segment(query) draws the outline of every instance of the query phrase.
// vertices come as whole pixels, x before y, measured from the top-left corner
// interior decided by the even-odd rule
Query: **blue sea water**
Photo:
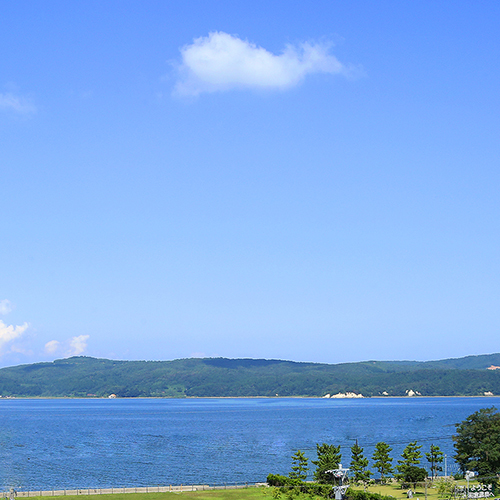
[[[301,448],[309,458],[314,458],[316,443],[341,444],[344,465],[350,462],[350,448],[356,439],[365,450],[365,456],[370,457],[377,442],[384,441],[391,444],[395,463],[407,442],[417,440],[425,453],[431,444],[439,445],[447,457],[448,473],[454,472],[452,435],[455,429],[454,425],[482,407],[498,406],[498,398],[419,398],[353,399],[352,400],[281,398],[259,399],[106,399],[28,400],[24,399],[0,400],[0,486],[26,490],[62,488],[134,487],[159,485],[244,483],[264,481],[269,472],[289,474],[292,453]]]

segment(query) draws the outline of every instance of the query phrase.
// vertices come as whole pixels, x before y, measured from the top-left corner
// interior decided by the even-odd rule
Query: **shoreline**
[[[371,396],[355,397],[333,398],[326,398],[322,396],[195,396],[173,397],[149,396],[127,397],[120,397],[110,398],[110,397],[61,396],[0,396],[0,401],[7,400],[112,400],[197,400],[220,399],[270,399],[274,400],[283,399],[315,399],[326,400],[343,401],[379,399],[381,400],[398,399],[413,400],[437,398],[476,398],[491,399],[500,398],[500,395],[434,395],[432,396]]]

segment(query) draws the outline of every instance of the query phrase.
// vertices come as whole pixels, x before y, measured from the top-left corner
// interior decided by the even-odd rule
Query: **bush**
[[[290,478],[286,476],[275,474],[270,473],[267,477],[267,484],[270,486],[274,486],[276,487],[288,485]]]
[[[394,500],[393,497],[381,495],[377,493],[373,493],[367,492],[360,490],[355,490],[348,488],[345,495],[346,500]]]
[[[276,474],[269,474],[267,477],[267,484],[272,487],[274,487],[274,491],[272,493],[273,498],[278,499],[283,493],[288,498],[292,498],[296,496],[300,493],[316,496],[325,497],[325,498],[329,497],[332,491],[332,486],[323,484],[313,483],[307,483],[295,478],[290,478],[287,476]]]
[[[405,468],[402,474],[399,476],[402,483],[402,487],[405,488],[409,486],[407,485],[413,484],[415,489],[416,483],[425,481],[427,477],[427,473],[426,469],[412,465]]]
[[[434,483],[437,488],[439,498],[451,498],[454,496],[455,488],[455,481],[450,478],[438,478]]]

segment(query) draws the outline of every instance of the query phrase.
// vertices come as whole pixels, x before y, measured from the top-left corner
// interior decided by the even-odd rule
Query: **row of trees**
[[[496,488],[500,477],[500,414],[495,407],[478,410],[461,423],[456,424],[456,433],[453,437],[456,453],[453,457],[460,466],[462,473],[472,471],[479,475],[478,480],[489,488]],[[340,446],[324,444],[316,444],[317,459],[311,461],[316,467],[313,473],[315,483],[305,483],[308,476],[308,459],[300,449],[292,457],[292,469],[288,476],[269,474],[267,481],[270,486],[278,486],[282,488],[274,488],[273,497],[278,498],[284,490],[291,499],[297,492],[312,493],[325,497],[331,496],[332,485],[338,485],[336,475],[328,472],[339,468],[341,461]],[[392,448],[385,442],[378,442],[372,456],[373,463],[372,467],[379,473],[382,483],[393,475],[405,485],[426,480],[428,476],[427,469],[418,466],[423,456],[421,450],[422,446],[413,441],[406,446],[394,468],[390,454]],[[363,448],[356,442],[351,448],[351,461],[349,465],[351,482],[367,484],[372,475],[372,471],[368,469],[369,459],[365,457]],[[433,480],[442,469],[443,455],[438,446],[431,445],[429,452],[424,454],[429,464],[430,474]],[[440,482],[441,495],[447,497],[452,495],[454,488],[449,488],[451,481],[447,479]],[[364,497],[355,496],[360,492],[348,490],[352,492],[350,499],[368,500],[366,491]]]
[[[426,469],[418,466],[422,457],[421,446],[415,441],[408,444],[401,455],[401,459],[394,468],[392,463],[394,459],[389,456],[392,449],[386,442],[377,443],[372,457],[374,469],[379,473],[381,481],[384,482],[393,475],[403,483],[413,483],[424,480],[428,474]],[[333,475],[327,471],[338,468],[342,458],[339,446],[324,444],[317,444],[317,459],[311,461],[316,467],[313,473],[314,480],[319,483],[326,484],[333,484],[335,480]],[[373,472],[368,468],[369,459],[364,456],[364,449],[356,442],[351,448],[351,460],[349,466],[351,480],[356,484],[369,482]],[[306,480],[308,473],[308,460],[302,451],[298,450],[292,457],[292,470],[289,475],[290,479]],[[442,469],[441,464],[444,458],[443,454],[438,446],[431,445],[429,452],[425,454],[433,479]]]
[[[495,407],[478,410],[461,423],[456,424],[456,433],[453,437],[456,453],[453,457],[460,467],[462,472],[472,471],[479,475],[478,480],[491,489],[497,487],[500,476],[500,414]],[[308,459],[300,449],[292,457],[292,469],[288,476],[269,474],[267,481],[269,485],[283,487],[274,489],[277,499],[284,490],[291,499],[298,492],[312,493],[326,497],[331,496],[332,485],[338,485],[336,475],[328,472],[339,468],[341,461],[340,446],[324,444],[316,444],[317,459],[311,461],[316,467],[313,473],[315,483],[305,483],[308,476]],[[372,455],[373,467],[379,474],[383,483],[392,475],[404,484],[414,484],[427,479],[428,473],[426,469],[419,466],[423,456],[421,450],[422,446],[413,441],[406,446],[394,468],[390,453],[393,449],[385,442],[378,442]],[[356,442],[351,448],[351,461],[349,465],[351,482],[367,484],[373,472],[368,468],[369,459],[365,457],[363,448]],[[430,474],[433,480],[442,469],[443,455],[438,446],[431,445],[429,452],[424,454],[429,464]],[[449,487],[452,482],[443,479],[440,483],[440,493],[446,497],[451,495],[454,489]],[[357,492],[350,491],[356,498]],[[367,500],[366,494],[363,500]]]

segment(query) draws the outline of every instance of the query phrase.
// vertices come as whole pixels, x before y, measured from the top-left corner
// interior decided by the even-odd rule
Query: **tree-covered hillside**
[[[370,362],[335,364],[303,363],[277,360],[208,358],[204,359],[185,359],[170,361],[117,361],[84,357],[75,357],[52,362],[17,366],[0,369],[0,396],[45,397],[104,397],[114,394],[120,397],[220,397],[281,396],[314,396],[350,392],[360,393],[366,396],[404,396],[411,390],[424,396],[484,395],[486,391],[500,395],[500,370],[487,370],[491,365],[500,366],[500,353],[486,356],[473,356],[459,359],[428,362]]]

